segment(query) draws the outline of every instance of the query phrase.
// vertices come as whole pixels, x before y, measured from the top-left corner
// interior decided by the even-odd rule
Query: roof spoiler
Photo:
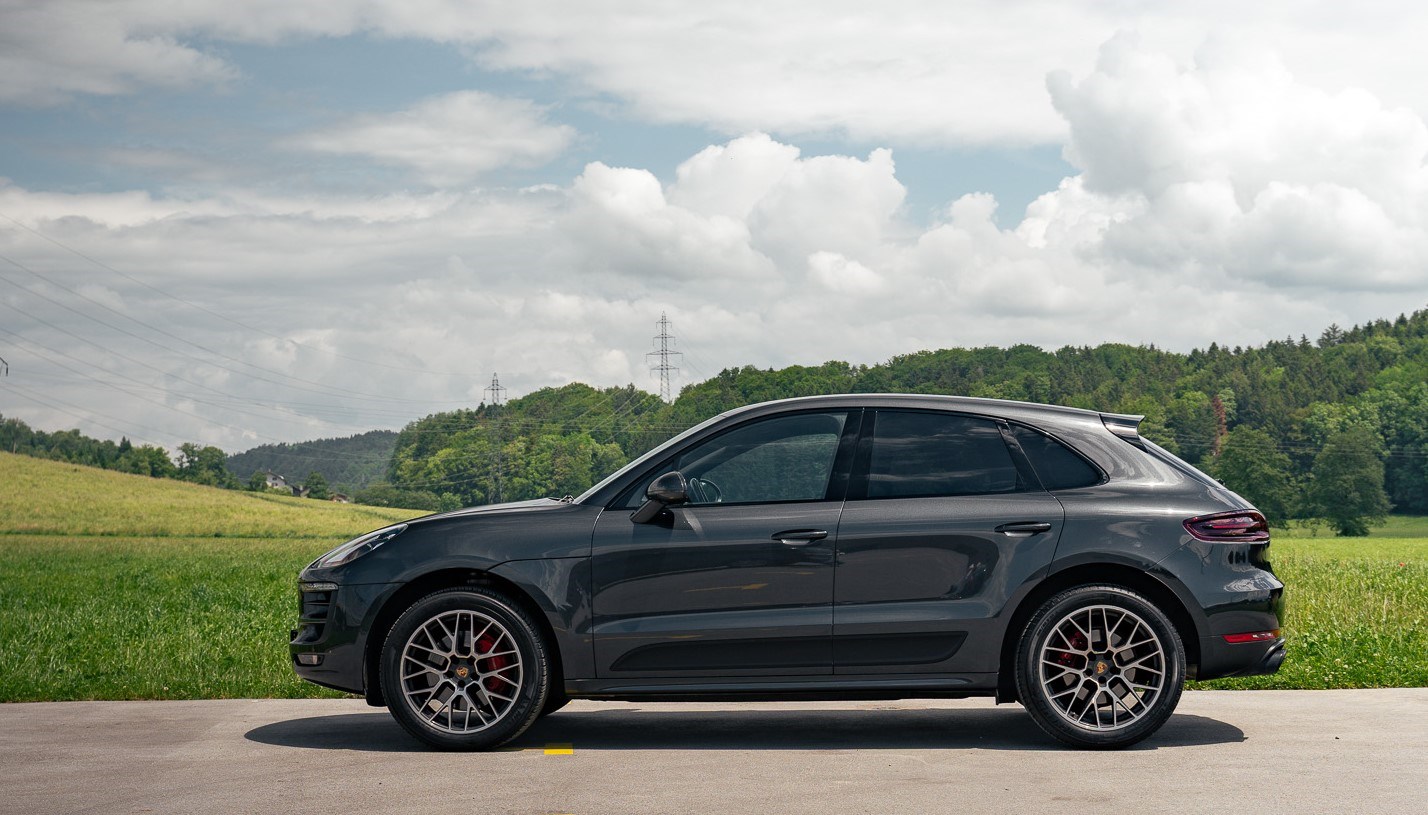
[[[1137,443],[1141,440],[1138,431],[1138,426],[1145,417],[1141,415],[1102,413],[1101,417],[1106,428],[1114,434],[1132,443]]]

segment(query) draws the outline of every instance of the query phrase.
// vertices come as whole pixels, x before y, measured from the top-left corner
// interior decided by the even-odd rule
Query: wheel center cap
[[[456,676],[459,678],[464,679],[468,677],[470,672],[469,668],[465,666],[459,666],[455,671]]]
[[[1109,669],[1109,665],[1104,660],[1098,660],[1095,665],[1095,673],[1099,676],[1104,675]]]

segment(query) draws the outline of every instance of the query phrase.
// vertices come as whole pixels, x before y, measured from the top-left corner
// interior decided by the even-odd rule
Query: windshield
[[[692,435],[736,412],[729,411],[713,417],[684,431],[652,449],[611,474],[574,499],[576,504],[583,504],[592,496],[619,478],[629,471],[642,467],[668,448],[681,442]]]

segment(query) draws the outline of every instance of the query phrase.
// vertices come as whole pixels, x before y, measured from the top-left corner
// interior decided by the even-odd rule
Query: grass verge
[[[339,539],[268,540],[195,538],[149,539],[10,535],[0,541],[0,701],[335,696],[295,678],[287,658],[287,633],[296,615],[295,572]],[[1329,540],[1281,539],[1274,543],[1274,567],[1288,586],[1286,621],[1289,656],[1278,675],[1192,684],[1192,688],[1318,688],[1428,686],[1428,539]]]
[[[162,540],[9,536],[0,540],[0,667],[0,701],[116,699],[182,699],[338,696],[295,678],[287,653],[288,633],[296,616],[296,571],[339,541],[330,539],[269,541],[174,538]]]
[[[1286,618],[1283,622],[1287,643],[1287,657],[1278,674],[1223,680],[1190,685],[1197,688],[1310,688],[1428,687],[1428,577],[1428,538],[1324,539],[1276,538],[1270,550],[1274,571],[1286,585]]]
[[[414,514],[406,510],[338,505],[302,499],[241,493],[122,474],[0,453],[0,658],[0,701],[335,696],[294,676],[289,661],[286,636],[296,616],[295,575],[301,567],[342,540]],[[1350,539],[1277,534],[1270,554],[1276,572],[1286,584],[1288,657],[1278,675],[1192,684],[1194,688],[1347,688],[1428,686],[1428,518],[1395,518],[1368,538]]]

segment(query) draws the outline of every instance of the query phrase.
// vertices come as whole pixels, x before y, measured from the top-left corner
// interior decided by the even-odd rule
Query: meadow
[[[276,538],[345,538],[421,513],[417,511],[326,502],[271,493],[238,492],[10,454],[0,452],[0,535],[54,535],[70,537],[122,537],[165,538],[181,537]]]
[[[301,567],[343,539],[419,513],[220,490],[0,454],[0,701],[336,696],[294,678],[285,646],[296,611],[295,575]],[[1204,687],[1289,688],[1428,686],[1428,518],[1396,518],[1368,539],[1309,538],[1305,529],[1278,530],[1270,553],[1275,570],[1289,587],[1285,625],[1290,655],[1275,676],[1202,683]]]
[[[264,493],[236,492],[0,453],[0,701],[337,696],[294,678],[287,656],[288,633],[296,615],[296,575],[302,567],[340,542],[370,530],[424,513],[410,510],[349,505]]]

